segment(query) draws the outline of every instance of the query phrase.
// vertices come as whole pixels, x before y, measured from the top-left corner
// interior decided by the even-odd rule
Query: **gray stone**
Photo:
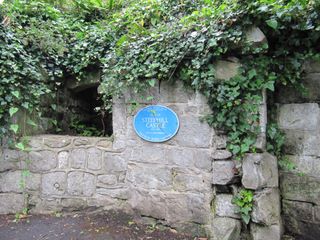
[[[95,190],[96,183],[95,182],[95,176],[92,174],[81,172],[71,172],[68,174],[67,181],[67,186],[68,192],[70,195],[79,196],[91,196],[94,194]]]
[[[220,217],[228,217],[240,219],[240,215],[237,213],[237,209],[235,205],[233,204],[232,203],[233,195],[229,194],[217,194],[215,200],[215,214]]]
[[[112,149],[112,141],[108,139],[104,140],[102,140],[97,143],[96,146],[103,149]]]
[[[88,150],[87,148],[88,161],[87,165],[88,169],[93,170],[97,170],[101,169],[102,165],[102,151],[98,149],[94,148],[89,148]]]
[[[4,149],[0,148],[2,151],[2,153],[0,157],[0,172],[2,172],[10,170],[17,170],[21,169],[21,162],[24,161],[25,158],[24,158],[26,154],[22,154],[21,152],[16,150]]]
[[[22,211],[24,207],[24,198],[23,194],[7,193],[0,193],[0,214],[14,214]]]
[[[172,173],[170,168],[162,166],[156,165],[150,166],[139,164],[129,164],[126,179],[128,181],[135,186],[144,188],[149,189],[168,190],[172,188],[172,177],[173,179]]]
[[[62,148],[67,146],[71,144],[71,139],[63,136],[55,136],[49,135],[49,137],[47,138],[43,138],[44,144],[46,146],[52,148]]]
[[[130,192],[129,203],[132,208],[138,212],[139,212],[139,214],[144,216],[148,216],[159,219],[165,219],[166,217],[166,198],[163,192],[156,190],[132,189]]]
[[[42,179],[41,192],[44,196],[45,195],[56,196],[54,195],[60,196],[64,194],[66,189],[66,174],[63,172],[54,172],[50,173],[46,173],[42,175]]]
[[[127,188],[119,189],[111,189],[101,188],[97,188],[97,194],[104,195],[114,198],[116,198],[122,200],[127,200],[128,198],[128,190]]]
[[[217,160],[221,160],[228,159],[232,157],[232,153],[230,151],[224,150],[217,150],[213,152],[212,157],[213,159]]]
[[[319,119],[320,113],[318,104],[314,103],[306,103],[302,104],[285,104],[281,106],[278,112],[278,124],[281,129],[286,129],[305,130],[314,131],[319,129]]]
[[[167,149],[165,155],[166,159],[167,160],[165,161],[178,166],[189,168],[193,167],[194,163],[194,150],[192,149],[184,148],[180,148],[172,147],[174,148],[169,148]]]
[[[257,27],[252,27],[248,29],[245,34],[246,36],[247,41],[259,46],[265,43],[267,43],[267,39],[263,32]]]
[[[76,149],[72,150],[71,155],[71,167],[77,169],[84,169],[86,165],[86,160],[87,156],[86,150],[82,148],[78,148],[80,149]]]
[[[290,156],[285,156],[287,157],[289,162],[293,163],[296,168],[293,172],[299,173],[301,174],[305,174],[309,176],[311,176],[318,177],[320,173],[320,162],[318,157],[309,156],[305,156],[289,155]]]
[[[118,155],[116,155],[105,152],[104,155],[104,170],[107,172],[105,173],[123,172],[127,170],[127,160]]]
[[[303,66],[306,73],[320,73],[320,61],[313,60],[309,60],[303,65],[305,66]]]
[[[167,162],[165,156],[165,152],[163,147],[145,146],[144,147],[138,148],[134,148],[132,151],[130,158],[130,160],[132,160],[136,162],[158,163],[162,163],[164,164]]]
[[[243,172],[242,183],[245,188],[256,190],[265,187],[278,187],[278,172],[277,159],[272,155],[268,153],[263,153],[259,154],[248,154],[244,157],[242,167]]]
[[[176,191],[183,192],[187,191],[196,192],[203,192],[210,191],[211,187],[210,180],[209,181],[210,177],[211,174],[206,174],[204,173],[200,174],[200,172],[194,172],[190,171],[180,168],[173,168],[172,170],[173,182],[173,187]]]
[[[0,192],[12,192],[21,193],[23,189],[22,188],[21,184],[22,178],[22,172],[20,171],[17,171],[13,172],[8,172],[0,174]]]
[[[34,137],[30,137],[30,139],[28,143],[29,146],[31,150],[39,150],[41,149],[43,145],[42,146],[43,142],[43,138],[42,136],[40,137],[32,136]]]
[[[232,61],[218,60],[218,61],[214,63],[215,75],[216,78],[220,80],[228,80],[233,77],[235,77],[238,73],[239,67],[240,69],[241,64],[236,61]]]
[[[282,229],[280,225],[279,224],[275,225],[268,226],[264,226],[252,223],[250,224],[251,230],[252,240],[280,240],[281,238],[282,233]]]
[[[167,83],[169,82],[162,81],[160,85],[160,89],[156,88],[152,95],[153,96],[157,97],[158,92],[160,92],[160,96],[159,102],[162,103],[186,103],[190,100],[194,93],[192,90],[188,89],[185,88],[181,82]]]
[[[182,117],[181,115],[180,120],[180,127],[178,132],[176,136],[172,139],[168,141],[168,143],[176,145],[183,147],[205,148],[209,148],[211,144],[212,134],[213,136],[213,130],[208,124],[204,122],[200,122],[199,117]]]
[[[312,203],[320,206],[320,179],[315,177],[311,177],[306,175],[300,175],[289,173],[282,172],[280,176],[280,186],[282,198],[288,200],[306,202]]]
[[[212,182],[213,184],[224,185],[231,184],[229,183],[234,183],[236,179],[235,178],[237,171],[235,163],[232,161],[214,161],[212,167],[213,170],[212,175]]]
[[[117,176],[115,175],[99,175],[98,178],[97,186],[105,186],[116,185],[118,181],[117,180]]]
[[[212,163],[211,154],[211,150],[205,150],[207,149],[200,150],[202,149],[197,149],[194,155],[196,156],[194,159],[194,166],[199,169],[208,171],[209,173],[212,169]]]
[[[223,135],[215,135],[213,138],[213,139],[216,149],[226,149],[227,145],[227,136]]]
[[[277,224],[280,220],[280,195],[278,189],[276,189],[268,188],[258,192],[255,192],[254,200],[254,204],[252,214],[252,220],[253,222],[269,226],[273,224]]]
[[[292,201],[286,200],[282,200],[282,206],[283,216],[288,219],[289,217],[291,220],[297,221],[313,222],[313,205],[312,203],[302,202]]]
[[[58,155],[58,168],[63,169],[64,169],[68,168],[69,164],[69,152],[67,151],[61,151],[63,152],[59,152]]]
[[[200,194],[184,193],[186,194],[177,193],[171,192],[173,193],[167,193],[165,198],[166,204],[166,219],[169,223],[173,224],[179,222],[193,222],[201,224],[204,224],[208,222],[210,217],[210,203],[209,199],[204,194]]]
[[[240,240],[241,224],[240,220],[238,220],[231,218],[223,218],[219,217],[213,219],[212,227],[213,237],[212,235],[212,240]]]
[[[90,145],[89,140],[86,138],[78,138],[74,139],[74,145],[77,146],[86,146]]]
[[[72,211],[77,211],[85,209],[85,208],[87,205],[86,201],[84,199],[74,198],[63,198],[65,199],[61,199],[61,207],[62,205],[64,212],[65,210]]]
[[[33,151],[29,153],[30,163],[30,170],[32,171],[39,172],[51,170],[57,167],[57,162],[56,153],[52,151],[46,150],[43,151],[33,152]]]

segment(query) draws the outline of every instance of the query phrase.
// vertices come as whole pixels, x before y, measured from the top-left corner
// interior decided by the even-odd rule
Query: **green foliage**
[[[73,119],[70,125],[70,129],[74,131],[77,134],[83,136],[89,136],[87,137],[94,136],[103,136],[103,131],[100,130],[93,126],[89,126],[86,124],[77,119]]]
[[[110,104],[111,97],[119,95],[127,89],[139,94],[159,81],[167,81],[172,82],[180,80],[188,87],[198,91],[205,95],[214,114],[204,118],[214,127],[223,130],[228,136],[228,148],[232,153],[240,158],[248,151],[255,151],[254,145],[259,129],[259,110],[262,90],[274,91],[275,87],[282,84],[299,86],[305,59],[315,56],[319,50],[320,27],[319,6],[318,1],[296,0],[285,1],[265,0],[254,1],[226,0],[128,0],[62,0],[58,1],[46,0],[38,1],[12,0],[7,2],[0,11],[0,16],[10,16],[10,25],[0,25],[0,72],[1,78],[0,87],[0,134],[19,134],[23,128],[10,120],[23,108],[30,112],[40,112],[39,105],[42,95],[54,95],[56,89],[64,85],[70,76],[78,78],[85,72],[100,69],[103,73],[101,88],[106,104]],[[214,64],[217,60],[240,61],[242,65],[237,76],[227,80],[217,79]],[[280,157],[283,140],[274,126],[269,126],[270,132],[268,150]],[[258,26],[267,37],[268,41],[260,45],[248,41],[246,35],[251,26]],[[90,135],[94,130],[84,133],[84,127],[79,123],[74,126],[77,131]]]
[[[249,223],[251,217],[250,216],[253,206],[253,191],[251,190],[245,189],[241,189],[235,197],[233,198],[232,203],[236,205],[238,207],[238,211],[240,214],[243,221],[247,224]]]

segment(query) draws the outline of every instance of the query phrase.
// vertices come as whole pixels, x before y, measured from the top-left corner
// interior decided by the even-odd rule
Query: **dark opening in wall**
[[[103,102],[100,97],[98,93],[98,86],[90,86],[90,87],[76,91],[73,91],[68,89],[64,89],[63,93],[59,95],[59,100],[62,110],[58,114],[58,124],[62,134],[74,135],[89,136],[111,136],[113,131],[112,126],[112,115],[110,112],[103,110]]]

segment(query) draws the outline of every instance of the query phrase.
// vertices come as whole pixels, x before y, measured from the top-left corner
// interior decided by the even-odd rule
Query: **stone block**
[[[27,154],[23,152],[15,150],[6,149],[0,148],[2,153],[0,156],[0,172],[2,172],[10,170],[18,170],[22,168],[22,166],[21,162],[27,159]]]
[[[30,137],[30,139],[28,143],[28,147],[29,146],[31,150],[41,150],[43,146],[43,137],[41,136],[39,137],[34,136]]]
[[[69,160],[70,156],[68,155],[70,155],[68,151],[62,151],[58,153],[58,168],[63,169],[64,169],[68,168],[69,164]]]
[[[194,192],[206,192],[211,190],[210,178],[211,174],[207,173],[208,174],[198,172],[194,172],[190,171],[180,168],[174,168],[172,169],[173,181],[173,186],[174,190],[181,192],[189,191]]]
[[[278,122],[280,129],[284,129],[305,130],[314,131],[319,129],[319,119],[320,115],[319,108],[318,104],[314,103],[305,103],[303,104],[287,104],[281,105],[278,111]]]
[[[67,186],[68,192],[70,195],[79,196],[91,196],[94,194],[96,186],[96,182],[95,177],[93,174],[82,172],[70,172],[67,177]]]
[[[190,168],[194,166],[194,155],[195,151],[193,149],[185,148],[178,148],[174,147],[172,148],[168,148],[165,153],[166,161],[167,162],[171,164],[176,165],[181,167]]]
[[[64,172],[53,172],[49,173],[46,173],[42,175],[41,193],[44,195],[54,196],[56,195],[60,196],[64,194],[66,189],[66,173]]]
[[[306,73],[320,73],[320,61],[312,60],[308,60],[308,62],[307,60],[303,66]]]
[[[87,201],[86,203],[85,199],[75,198],[65,198],[61,199],[61,206],[62,206],[64,211],[77,211],[84,210],[87,206]]]
[[[160,89],[156,89],[156,91],[160,92],[159,101],[159,103],[188,103],[188,102],[192,97],[195,93],[191,90],[184,87],[182,83],[183,82],[176,82],[172,83],[166,82],[161,82],[160,87]],[[157,97],[157,93],[156,93],[152,95],[156,97]]]
[[[232,157],[232,153],[230,151],[226,150],[217,150],[213,152],[212,157],[215,160],[221,160],[228,159]]]
[[[314,215],[314,221],[318,223],[320,226],[320,206],[315,206],[313,207]],[[308,214],[309,218],[307,219],[310,219],[310,214],[309,216]]]
[[[0,193],[0,214],[14,214],[22,211],[24,207],[24,198],[23,194],[9,193]]]
[[[113,154],[106,152],[104,154],[104,160],[103,165],[104,163],[104,169],[106,173],[123,172],[125,172],[127,169],[127,160],[125,159],[120,155]]]
[[[46,150],[42,150],[44,151],[31,152],[29,153],[30,165],[30,170],[35,172],[39,172],[51,170],[56,168],[57,164],[57,160],[56,153],[52,151]]]
[[[148,216],[159,219],[165,219],[166,217],[166,197],[163,192],[156,190],[147,190],[135,188],[133,188],[130,192],[129,200],[129,205],[136,211],[141,215]]]
[[[116,185],[118,181],[116,175],[99,175],[97,179],[98,179],[97,184],[97,186],[109,186]]]
[[[212,172],[212,182],[213,184],[224,185],[231,184],[229,183],[234,183],[236,180],[236,178],[235,178],[238,171],[237,171],[235,163],[232,161],[214,161],[212,167],[213,171]]]
[[[268,226],[258,225],[259,224],[250,223],[252,240],[280,240],[282,235],[282,228],[280,224]]]
[[[67,146],[71,144],[71,138],[66,137],[62,136],[56,136],[50,135],[47,137],[43,138],[44,145],[51,148],[62,148]]]
[[[108,149],[112,149],[112,141],[109,139],[104,139],[106,140],[101,140],[97,142],[96,146],[99,148],[106,150]]]
[[[237,207],[233,204],[232,203],[233,195],[229,194],[217,194],[215,200],[215,214],[220,217],[228,217],[240,219],[240,215],[237,212]]]
[[[165,149],[162,147],[146,146],[142,146],[144,147],[134,148],[131,153],[130,160],[136,162],[156,163],[166,164],[167,162],[166,158],[165,157]]]
[[[184,223],[191,222],[202,224],[208,223],[210,216],[210,203],[209,199],[203,194],[196,194],[188,193],[184,194],[178,193],[167,193],[165,198],[166,204],[166,218],[165,218],[168,222],[172,224],[180,222]]]
[[[147,165],[139,164],[129,164],[127,173],[126,177],[126,181],[129,181],[133,186],[149,189],[168,190],[172,188],[172,178],[173,178],[171,170],[169,167],[162,166],[156,165],[151,166]]]
[[[84,169],[86,165],[87,153],[85,149],[83,148],[78,148],[80,149],[76,149],[72,150],[71,155],[71,167],[77,169]]]
[[[209,172],[213,171],[212,170],[212,163],[211,154],[211,150],[201,149],[196,149],[194,154],[195,158],[194,159],[194,166],[199,169],[208,171]]]
[[[96,192],[101,195],[108,196],[112,198],[114,198],[124,200],[128,200],[129,196],[128,188],[112,189],[101,188],[97,188]]]
[[[227,136],[223,135],[215,135],[213,138],[214,146],[215,144],[216,149],[226,149],[227,145]]]
[[[87,165],[88,169],[93,170],[97,170],[101,169],[102,165],[102,151],[96,148],[91,148],[87,149],[87,151],[88,160]]]
[[[215,75],[215,77],[219,80],[228,80],[231,78],[236,76],[241,65],[238,61],[234,61],[218,60],[218,61],[214,63]]]
[[[212,240],[240,240],[241,224],[240,220],[235,219],[231,218],[223,218],[219,217],[213,219],[212,228]]]
[[[256,46],[260,46],[266,43],[267,43],[267,39],[265,35],[261,30],[260,28],[256,27],[251,27],[245,32],[246,38],[247,41],[252,43]]]
[[[208,148],[211,146],[211,142],[213,133],[214,133],[212,128],[206,123],[204,122],[200,122],[199,117],[192,117],[188,116],[188,117],[181,116],[180,119],[180,127],[178,132],[176,136],[172,139],[168,141],[169,144],[173,144],[182,147],[204,148]]]
[[[308,176],[311,176],[318,177],[320,173],[320,162],[318,157],[308,156],[288,155],[287,157],[290,162],[294,164],[296,168],[295,172],[305,174]]]
[[[16,171],[12,172],[7,172],[0,174],[0,192],[11,192],[22,193],[22,187],[20,184],[20,183],[22,179],[22,172],[20,171]]]
[[[90,145],[90,143],[88,139],[89,138],[78,138],[74,139],[74,143],[73,141],[74,146],[86,146]]]
[[[252,214],[252,221],[259,224],[266,225],[271,226],[269,225],[277,224],[280,220],[281,219],[280,212],[280,194],[277,188],[268,188],[261,191],[256,191],[254,197],[254,204]]]
[[[256,190],[265,187],[278,187],[278,170],[277,159],[272,155],[268,153],[263,153],[259,154],[248,154],[244,157],[242,167],[243,172],[242,183],[245,188]]]
[[[312,203],[320,206],[320,179],[317,177],[312,177],[305,175],[300,175],[289,173],[282,172],[280,175],[280,186],[282,198],[288,200],[306,202]]]
[[[302,202],[292,201],[286,200],[282,200],[282,208],[283,216],[288,219],[289,218],[293,219],[295,221],[313,222],[313,205],[312,203]]]

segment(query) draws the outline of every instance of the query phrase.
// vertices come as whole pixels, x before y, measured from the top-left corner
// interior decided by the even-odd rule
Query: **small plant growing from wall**
[[[251,190],[245,189],[241,189],[235,196],[232,201],[232,203],[236,205],[238,209],[237,210],[240,215],[242,220],[247,224],[250,222],[251,217],[250,215],[253,209],[253,191]]]

